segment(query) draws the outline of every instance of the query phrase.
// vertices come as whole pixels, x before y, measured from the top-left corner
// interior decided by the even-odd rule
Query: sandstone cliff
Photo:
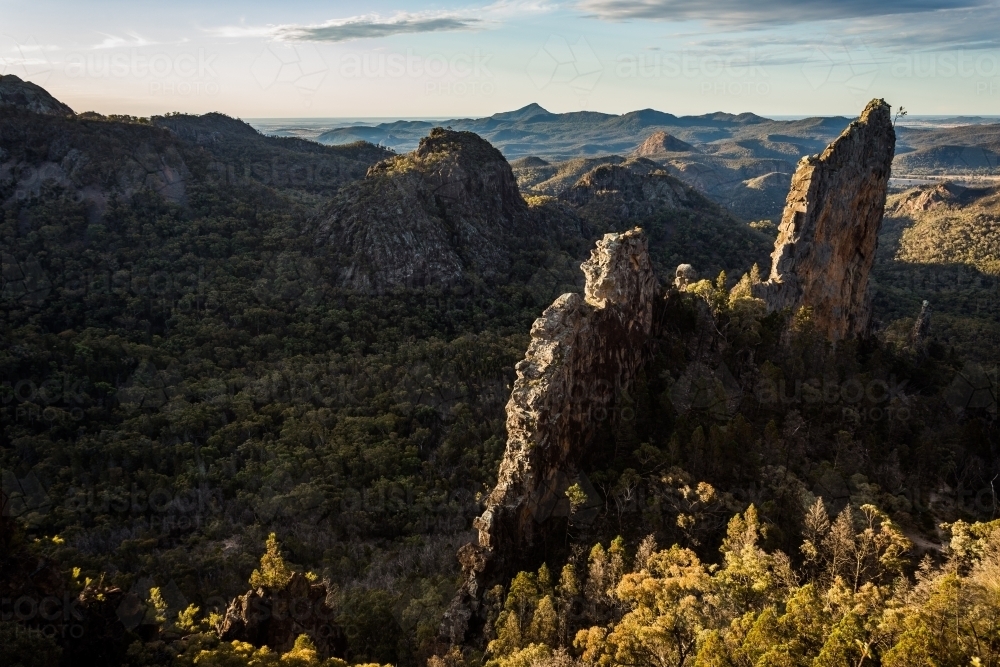
[[[646,239],[639,228],[620,234],[606,234],[582,267],[586,277],[585,295],[563,294],[532,324],[531,341],[525,357],[516,367],[517,377],[507,409],[508,444],[501,464],[497,486],[487,499],[485,512],[474,522],[479,534],[478,546],[468,545],[459,553],[468,581],[446,617],[444,635],[461,642],[483,592],[543,548],[547,520],[553,516],[574,476],[577,461],[620,392],[628,388],[646,358],[647,343],[652,329],[654,303],[660,290],[649,260]]]
[[[816,328],[834,341],[868,334],[871,320],[871,300],[869,292],[869,275],[874,261],[895,145],[895,134],[888,104],[881,100],[872,100],[858,119],[819,155],[802,159],[793,177],[774,249],[769,280],[755,287],[755,293],[766,301],[769,310],[810,308]]]

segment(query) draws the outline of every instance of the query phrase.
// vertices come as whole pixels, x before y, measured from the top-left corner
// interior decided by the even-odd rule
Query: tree
[[[293,574],[292,570],[288,567],[280,553],[280,548],[275,533],[270,533],[265,545],[265,552],[260,559],[260,568],[253,571],[248,583],[254,588],[269,588],[275,590],[284,588],[291,579]]]

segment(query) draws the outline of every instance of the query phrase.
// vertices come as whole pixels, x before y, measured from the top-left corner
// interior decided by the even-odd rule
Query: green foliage
[[[4,665],[10,667],[49,667],[59,662],[62,651],[54,639],[45,635],[41,629],[27,627],[17,622],[5,620],[0,622],[0,661]]]
[[[286,564],[280,552],[280,548],[275,533],[270,533],[265,545],[265,552],[260,559],[260,568],[254,570],[249,579],[250,586],[255,589],[266,588],[277,590],[283,589],[292,578],[293,572]]]
[[[824,564],[838,562],[845,550],[857,552],[875,548],[877,553],[868,566],[854,564],[853,581],[834,573],[823,581],[802,583],[784,553],[759,548],[763,526],[754,507],[732,518],[721,550],[725,560],[721,567],[705,564],[690,550],[677,546],[648,554],[608,592],[613,604],[603,611],[592,607],[570,641],[557,625],[566,621],[550,611],[548,595],[538,600],[530,589],[531,575],[519,573],[511,587],[512,596],[537,600],[530,636],[519,635],[518,643],[491,642],[491,667],[547,663],[572,651],[577,657],[574,664],[608,667],[643,665],[679,666],[774,665],[825,667],[868,664],[937,666],[1000,665],[1000,598],[997,594],[1000,577],[1000,529],[989,523],[953,525],[954,548],[939,568],[926,563],[912,580],[898,568],[898,558],[911,546],[884,524],[885,516],[873,507],[860,507],[844,538],[855,543],[852,548],[833,540],[815,540],[816,518],[824,505],[811,505],[806,538]],[[591,553],[591,574],[583,588],[601,590],[607,581],[605,572],[592,564],[607,562],[606,551],[597,544]],[[851,515],[843,511],[828,529],[833,531]],[[513,624],[497,630],[509,639]]]

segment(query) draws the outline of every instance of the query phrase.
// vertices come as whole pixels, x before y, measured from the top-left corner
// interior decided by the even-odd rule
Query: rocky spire
[[[869,276],[875,257],[878,234],[881,226],[895,144],[895,134],[888,104],[879,98],[869,103],[859,118],[819,155],[802,158],[792,180],[773,253],[769,280],[755,287],[755,294],[765,300],[769,310],[811,308],[813,324],[833,341],[867,335],[871,321],[871,300],[869,292]]]
[[[923,351],[925,347],[930,333],[931,323],[931,314],[932,310],[928,300],[923,300],[922,307],[910,335],[910,343],[914,350],[919,351]]]
[[[605,235],[582,266],[586,279],[585,294],[563,294],[533,323],[527,356],[516,367],[517,377],[507,408],[507,447],[499,469],[498,483],[486,502],[486,511],[474,522],[478,532],[478,545],[465,545],[458,555],[468,578],[445,618],[441,633],[455,642],[463,640],[483,593],[544,549],[546,522],[568,503],[565,493],[575,474],[577,462],[618,395],[630,385],[647,356],[647,343],[652,329],[654,301],[660,289],[651,266],[645,237],[639,228],[624,233]]]

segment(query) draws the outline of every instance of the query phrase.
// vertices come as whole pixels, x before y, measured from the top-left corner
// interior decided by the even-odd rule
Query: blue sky
[[[176,111],[200,113],[215,110],[242,117],[437,117],[482,116],[536,102],[553,111],[594,110],[617,113],[649,107],[678,114],[750,111],[764,115],[856,114],[868,99],[880,96],[917,114],[1000,114],[1000,0],[760,0],[756,2],[680,0],[514,0],[425,3],[409,1],[288,2],[31,2],[0,0],[0,71],[39,83],[78,111],[143,115]]]

